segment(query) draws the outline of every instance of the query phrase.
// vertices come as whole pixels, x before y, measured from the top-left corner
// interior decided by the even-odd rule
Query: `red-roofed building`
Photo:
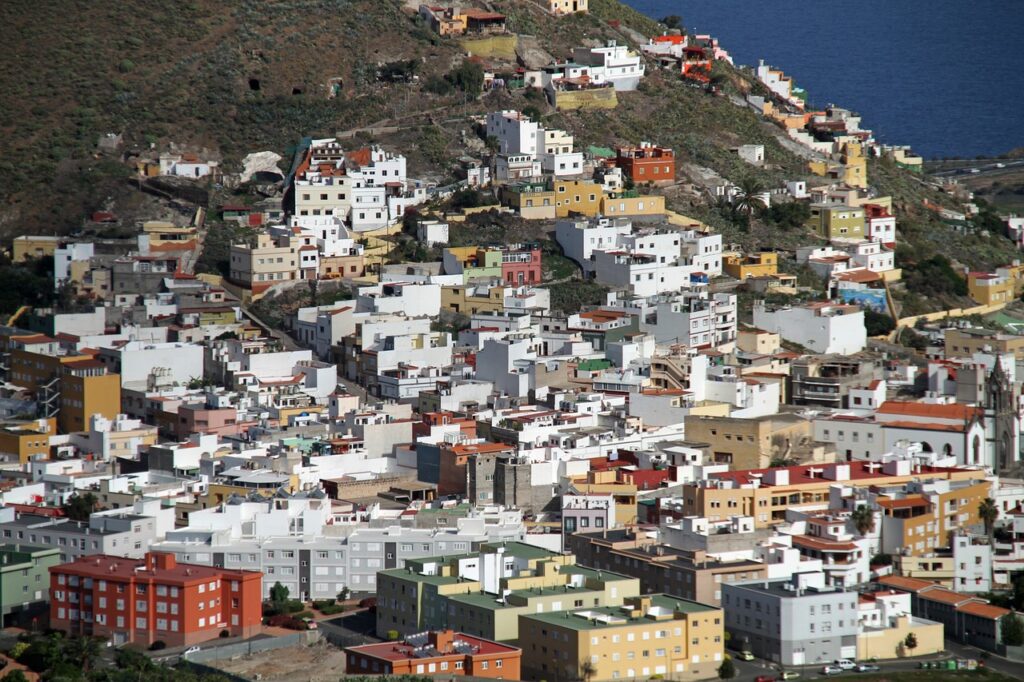
[[[346,673],[350,675],[469,675],[486,678],[516,680],[520,679],[521,649],[489,640],[448,630],[428,632],[410,636],[403,641],[346,647]]]
[[[178,564],[173,554],[151,551],[142,559],[97,555],[86,556],[50,569],[51,627],[78,636],[96,636],[110,639],[114,645],[136,643],[148,646],[159,640],[172,647],[189,646],[217,638],[226,629],[232,636],[250,637],[259,633],[261,625],[262,572],[229,570],[200,565]]]
[[[659,147],[646,142],[637,147],[617,147],[616,165],[621,168],[625,175],[637,183],[651,182],[657,184],[671,183],[675,181],[676,163],[673,149]]]

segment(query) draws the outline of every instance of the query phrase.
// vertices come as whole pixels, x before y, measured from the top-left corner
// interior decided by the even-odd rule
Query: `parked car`
[[[864,663],[856,665],[856,672],[878,672],[881,670],[879,666],[874,664],[868,664]]]
[[[198,652],[202,649],[199,646],[195,645],[190,647],[183,652],[182,656],[186,658],[190,655]]]
[[[787,680],[796,679],[800,677],[800,672],[789,670],[781,671],[778,677],[779,680]]]
[[[737,658],[744,661],[754,661],[754,655],[749,651],[742,651],[737,654]]]
[[[771,675],[760,675],[755,678],[755,682],[775,682],[775,677]]]
[[[855,662],[848,659],[838,659],[832,663],[843,671],[850,671],[854,670],[858,666]]]
[[[825,675],[837,675],[842,673],[843,669],[835,665],[827,665],[822,668],[821,673]]]
[[[359,608],[366,608],[372,611],[375,611],[377,607],[377,597],[367,597],[360,600],[358,604]]]

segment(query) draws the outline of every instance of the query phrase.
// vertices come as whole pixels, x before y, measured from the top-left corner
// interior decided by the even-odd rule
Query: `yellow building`
[[[520,617],[518,646],[523,650],[522,665],[523,680],[587,679],[600,680],[625,679],[701,679],[714,677],[724,657],[724,614],[722,609],[662,594],[652,594],[630,598],[621,607],[601,607],[578,609],[566,612],[528,614]]]
[[[883,514],[883,522],[886,536],[885,547],[891,549],[896,548],[904,554],[926,555],[949,545],[949,533],[955,529],[980,523],[978,509],[981,502],[991,494],[991,484],[985,480],[962,480],[948,482],[924,483],[914,487],[921,492],[905,494],[896,490],[890,497],[883,489],[876,501]]]
[[[653,216],[660,216],[666,213],[665,197],[656,195],[632,196],[613,196],[609,195],[602,198],[600,210],[603,215],[610,217]]]
[[[98,414],[112,420],[121,412],[121,388],[120,375],[107,373],[106,368],[99,360],[87,359],[64,365],[64,374],[60,382],[60,410],[57,417],[60,430],[65,433],[85,430],[88,426],[90,417]]]
[[[1006,353],[1013,353],[1017,360],[1024,360],[1024,336],[1005,334],[979,328],[969,328],[965,329],[949,328],[944,331],[944,353],[946,358],[970,358],[977,352]]]
[[[453,548],[462,554],[406,560],[405,568],[380,571],[376,576],[376,591],[379,597],[377,615],[377,633],[384,638],[392,629],[401,635],[447,626],[455,630],[497,641],[518,640],[520,615],[565,611],[583,606],[621,606],[626,599],[640,595],[640,579],[614,573],[576,566],[576,557],[517,542],[483,543],[478,552],[470,552],[467,544],[455,543]]]
[[[865,627],[857,636],[857,659],[862,660],[879,660],[899,658],[910,655],[917,656],[933,655],[945,651],[944,638],[944,627],[942,623],[928,621],[908,615],[903,615],[894,618],[887,627]],[[906,649],[905,640],[910,633],[914,633],[918,646],[911,652]]]
[[[49,447],[50,437],[56,434],[56,419],[37,419],[28,421],[9,423],[0,426],[0,454],[9,456],[16,457],[18,462],[23,464],[34,459],[48,459],[50,451]]]
[[[121,410],[120,375],[108,373],[105,365],[90,355],[56,355],[51,338],[40,335],[10,337],[5,343],[14,344],[10,353],[10,381],[35,394],[37,401],[48,414],[56,414],[57,426],[61,433],[86,430],[91,415],[97,414],[113,420]]]
[[[1015,300],[1015,293],[1016,285],[1014,280],[996,273],[970,272],[967,278],[968,292],[970,297],[976,302],[982,305],[1004,304]]]
[[[851,141],[845,144],[843,148],[842,162],[845,168],[845,172],[843,180],[849,186],[863,189],[868,187],[867,164],[867,160],[863,153],[863,146],[859,141],[855,142]]]
[[[502,312],[504,308],[504,296],[510,290],[503,286],[493,286],[485,284],[473,285],[445,286],[441,288],[441,308],[457,313],[471,315],[483,312]]]
[[[260,234],[254,247],[246,243],[230,245],[230,269],[229,280],[258,293],[277,283],[293,280],[298,277],[298,263],[296,251],[290,245],[280,246],[268,234]]]
[[[589,11],[589,0],[548,0],[548,8],[551,13],[557,15],[562,15],[580,12],[585,13]]]
[[[794,444],[813,437],[813,427],[809,420],[788,413],[752,418],[714,417],[708,416],[689,416],[684,420],[688,440],[709,444],[713,459],[717,463],[727,463],[737,469],[755,469],[769,466],[773,455],[785,449],[787,443]]]
[[[12,243],[12,260],[17,263],[33,258],[41,258],[54,255],[55,251],[61,245],[59,240],[56,236],[24,235],[15,238]]]
[[[502,202],[519,213],[525,219],[554,219],[556,215],[556,192],[544,183],[522,183],[503,187],[500,190]]]
[[[143,224],[143,233],[148,239],[151,248],[158,249],[179,246],[184,248],[199,237],[197,228],[189,226],[178,226],[166,221],[148,221]]]
[[[612,495],[615,503],[615,526],[621,526],[637,523],[637,500],[638,490],[635,484],[618,481],[616,470],[592,471],[582,475],[570,477],[569,481],[571,485],[572,490],[581,495]]]
[[[842,205],[820,204],[811,204],[811,216],[807,224],[821,236],[828,239],[864,239],[865,217],[864,208]]]
[[[774,252],[761,252],[755,255],[745,256],[738,253],[723,254],[722,267],[726,274],[734,278],[742,280],[752,277],[774,275],[778,273],[778,255]]]
[[[903,577],[934,582],[949,588],[954,588],[955,572],[955,563],[952,555],[939,556],[934,554],[916,555],[907,555],[895,554],[892,556],[894,573]]]
[[[886,468],[879,469],[864,462],[843,462],[727,472],[713,475],[711,479],[685,485],[682,493],[684,515],[706,517],[713,521],[738,516],[754,517],[755,527],[762,528],[785,521],[787,511],[796,505],[827,504],[830,487],[840,484],[859,488],[901,486],[916,480],[926,483],[974,484],[979,472],[966,469],[941,469],[902,474],[889,472]],[[929,520],[922,517],[917,522],[913,516],[907,526],[908,535],[921,522],[926,529]],[[690,420],[686,419],[687,439],[699,442],[705,439],[690,435]],[[963,512],[966,519],[977,518],[976,502],[972,510]],[[974,498],[980,488],[963,491]],[[933,528],[929,533],[929,537],[936,532]]]
[[[556,217],[563,218],[573,213],[589,217],[593,217],[600,213],[603,196],[603,186],[590,180],[555,180],[553,185],[556,201]]]

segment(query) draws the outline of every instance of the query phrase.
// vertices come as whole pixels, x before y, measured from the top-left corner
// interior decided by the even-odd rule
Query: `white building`
[[[780,334],[784,340],[799,344],[816,353],[852,354],[864,350],[867,340],[863,311],[856,306],[819,302],[797,307],[787,307],[769,310],[763,302],[756,302],[753,310],[754,326],[763,330]]]
[[[504,110],[488,113],[486,123],[486,131],[487,137],[494,137],[498,144],[498,150],[501,154],[518,155],[524,155],[536,160],[538,153],[537,145],[540,134],[540,125],[516,110]]]
[[[439,245],[447,245],[449,237],[449,226],[447,222],[432,220],[421,220],[417,225],[417,238],[427,246]]]
[[[611,83],[617,91],[631,91],[636,89],[645,72],[645,68],[641,56],[624,45],[619,45],[614,41],[609,41],[606,46],[594,48],[574,48],[574,61],[579,64],[588,66],[591,79],[595,84]]]

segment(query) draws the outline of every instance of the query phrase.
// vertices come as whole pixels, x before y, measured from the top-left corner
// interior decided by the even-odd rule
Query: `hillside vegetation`
[[[684,84],[674,75],[651,66],[639,92],[622,94],[617,110],[597,112],[555,112],[538,91],[490,92],[478,98],[467,93],[460,68],[466,51],[458,42],[433,35],[396,0],[284,0],[262,4],[239,0],[182,0],[175,3],[8,0],[0,4],[0,33],[7,47],[0,62],[0,237],[36,232],[65,233],[76,229],[87,212],[108,206],[134,192],[125,180],[131,170],[117,157],[96,154],[97,137],[108,132],[124,134],[124,151],[162,149],[172,142],[218,153],[230,172],[247,152],[273,150],[289,161],[297,143],[305,136],[329,136],[381,121],[402,126],[388,135],[357,134],[351,144],[378,142],[408,155],[411,174],[448,182],[454,159],[484,146],[472,119],[498,108],[520,108],[576,135],[577,147],[649,141],[675,148],[684,174],[695,168],[709,169],[735,183],[772,188],[807,174],[804,160],[779,141],[780,131],[733,100],[760,87],[746,70],[716,64],[717,95]],[[871,162],[870,180],[880,193],[895,196],[906,268],[925,262],[922,282],[933,256],[947,254],[971,269],[994,267],[1014,258],[1013,245],[985,224],[951,225],[922,207],[923,200],[950,206],[949,199],[891,163]],[[616,0],[591,0],[592,14],[553,19],[530,0],[492,0],[485,4],[508,15],[510,27],[556,58],[569,57],[573,47],[611,40],[634,43],[665,28]],[[682,187],[666,189],[670,207],[707,222],[744,249],[791,248],[814,240],[790,215],[765,214],[747,220]],[[958,303],[960,287],[952,285],[910,295],[910,308],[920,310]],[[746,143],[765,144],[768,163],[762,169],[742,162],[732,149]],[[390,65],[411,69],[418,78],[412,82],[385,82],[377,76]],[[337,97],[329,97],[331,83],[341,82]]]

